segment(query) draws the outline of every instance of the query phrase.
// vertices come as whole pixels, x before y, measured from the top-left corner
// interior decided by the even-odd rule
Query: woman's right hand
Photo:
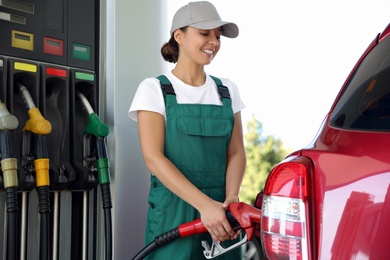
[[[220,243],[226,240],[231,240],[236,238],[238,233],[233,230],[229,222],[226,217],[226,209],[224,208],[222,203],[216,201],[212,201],[206,205],[199,210],[201,216],[201,220],[203,224],[210,234],[215,242]]]

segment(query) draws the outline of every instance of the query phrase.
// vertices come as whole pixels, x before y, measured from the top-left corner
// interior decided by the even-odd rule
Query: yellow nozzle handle
[[[49,174],[49,159],[47,158],[40,158],[42,159],[38,159],[34,160],[34,166],[36,174],[36,183],[37,187],[48,186],[50,185]]]
[[[36,134],[48,134],[51,132],[52,128],[51,124],[48,120],[44,119],[38,108],[34,107],[34,108],[29,109],[28,113],[30,117],[31,118],[27,121],[25,126],[23,130],[26,130],[32,132]]]

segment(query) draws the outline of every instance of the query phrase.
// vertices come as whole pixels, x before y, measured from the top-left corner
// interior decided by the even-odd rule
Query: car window
[[[330,122],[332,126],[347,129],[352,129],[370,131],[390,131],[390,37],[387,37],[378,44],[365,58],[349,81],[347,86],[334,107]]]

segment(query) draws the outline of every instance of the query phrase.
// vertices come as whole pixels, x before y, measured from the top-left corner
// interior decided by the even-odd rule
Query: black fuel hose
[[[111,198],[110,185],[108,184],[101,184],[101,190],[103,207],[105,224],[105,236],[106,260],[111,260],[112,258],[112,228],[111,207],[112,209]]]
[[[18,251],[17,249],[18,233],[17,222],[18,224],[18,210],[19,212],[17,189],[18,189],[17,168],[17,159],[15,158],[14,147],[11,131],[17,128],[18,124],[18,120],[15,116],[10,114],[5,104],[0,101],[0,144],[1,166],[3,174],[4,186],[6,194],[7,229],[6,246],[7,244],[6,252],[7,260],[16,260]]]
[[[40,226],[40,259],[43,260],[50,259],[50,225],[49,227],[50,220],[49,216],[50,210],[49,187],[47,186],[43,186],[41,187],[37,187],[38,196],[39,200],[39,211],[41,219]]]
[[[17,258],[17,251],[18,253],[17,246],[17,235],[18,227],[17,229],[18,205],[17,188],[15,187],[10,187],[6,189],[6,200],[7,222],[7,260],[16,260]]]
[[[44,182],[39,181],[37,174],[37,185],[36,189],[38,194],[38,211],[41,217],[40,224],[40,260],[46,260],[50,259],[50,224],[50,220],[49,215],[51,210],[50,207],[50,198],[49,185]],[[44,171],[47,179],[48,177],[48,159],[48,154],[46,140],[46,135],[34,134],[35,144],[36,160],[34,161],[36,172],[40,171]]]
[[[98,179],[101,187],[102,205],[104,213],[105,227],[105,236],[106,260],[112,260],[112,224],[111,211],[112,205],[110,185],[109,165],[108,158],[108,154],[105,139],[106,138],[102,137],[94,136],[95,140],[97,156],[97,161],[96,161],[98,173]]]
[[[3,173],[4,185],[6,193],[6,201],[7,223],[7,259],[12,260],[16,259],[17,253],[17,230],[18,230],[16,225],[18,216],[18,207],[17,186],[18,186],[16,169],[17,167],[16,159],[13,150],[11,132],[4,130],[0,130],[0,148],[2,160],[1,161],[2,169]]]

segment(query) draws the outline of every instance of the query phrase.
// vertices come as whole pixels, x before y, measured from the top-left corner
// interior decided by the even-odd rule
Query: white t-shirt
[[[208,75],[206,75],[206,81],[204,85],[196,87],[186,84],[179,79],[170,72],[165,75],[171,83],[174,89],[176,95],[177,103],[182,104],[206,104],[223,105],[217,90],[217,87],[213,79]],[[156,78],[145,78],[140,84],[137,90],[127,115],[133,120],[137,122],[137,110],[145,110],[160,113],[166,119],[165,106],[164,99],[160,85],[160,81]],[[236,84],[228,79],[224,78],[220,78],[224,86],[225,86],[229,89],[229,93],[232,101],[232,107],[233,113],[241,111],[245,106],[241,98]]]

